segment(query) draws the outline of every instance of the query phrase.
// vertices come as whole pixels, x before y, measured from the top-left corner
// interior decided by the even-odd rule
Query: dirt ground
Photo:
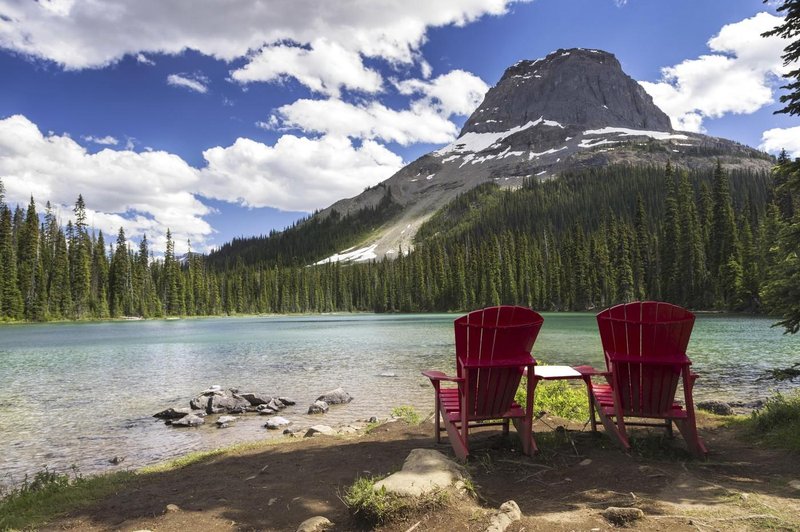
[[[541,453],[532,459],[521,455],[510,441],[493,429],[478,433],[471,439],[473,455],[467,465],[478,497],[451,497],[446,507],[409,516],[382,527],[382,531],[484,530],[495,510],[505,501],[516,500],[524,518],[508,527],[508,531],[571,530],[606,530],[614,528],[599,512],[610,506],[638,507],[646,516],[630,527],[645,530],[740,530],[759,529],[800,530],[800,457],[793,453],[758,448],[748,443],[718,417],[700,416],[701,433],[711,453],[706,461],[690,459],[679,435],[672,439],[640,433],[633,453],[625,455],[604,434],[594,435],[580,424],[559,428],[562,422],[551,418],[536,421],[535,430]],[[320,514],[334,522],[334,530],[363,530],[350,516],[340,496],[358,477],[385,475],[397,471],[413,448],[436,448],[452,457],[448,444],[435,445],[430,421],[414,427],[400,421],[383,425],[368,433],[348,436],[290,439],[284,444],[213,457],[178,470],[152,475],[125,486],[122,491],[44,527],[48,530],[125,530],[179,531],[202,530],[264,530],[293,531],[306,519]],[[178,511],[166,510],[169,504],[177,505]]]

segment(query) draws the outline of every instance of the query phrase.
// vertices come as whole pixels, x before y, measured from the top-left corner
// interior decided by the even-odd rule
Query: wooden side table
[[[587,365],[582,365],[573,367],[569,366],[536,366],[534,370],[534,374],[538,379],[545,380],[559,380],[582,379],[586,385],[591,427],[592,432],[596,432],[596,422],[592,389],[591,376],[606,375],[605,371],[599,370]]]

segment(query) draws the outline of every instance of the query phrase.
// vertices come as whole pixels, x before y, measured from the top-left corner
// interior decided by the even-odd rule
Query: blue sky
[[[265,234],[387,178],[406,163],[453,140],[468,115],[507,67],[519,60],[538,58],[558,48],[581,47],[604,49],[615,54],[628,74],[642,83],[678,128],[729,138],[773,152],[783,147],[800,156],[800,126],[796,118],[773,114],[780,91],[784,42],[758,36],[779,22],[773,6],[757,0],[451,0],[358,1],[284,0],[238,2],[237,8],[221,11],[215,1],[113,0],[0,0],[0,171],[8,204],[51,201],[65,223],[78,193],[84,196],[94,228],[113,235],[121,225],[135,242],[144,234],[161,248],[168,227],[183,251],[190,239],[194,250],[206,251],[237,236]]]

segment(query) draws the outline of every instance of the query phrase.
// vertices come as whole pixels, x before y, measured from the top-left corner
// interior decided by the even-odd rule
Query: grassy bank
[[[800,452],[800,390],[787,395],[778,394],[767,400],[764,406],[747,417],[742,417],[732,421],[731,424],[743,427],[748,438],[760,444]]]
[[[176,470],[220,456],[234,454],[238,452],[281,444],[289,443],[293,440],[264,440],[253,442],[243,443],[220,449],[193,452],[171,460],[145,467],[137,471],[124,471],[98,475],[84,476],[75,469],[70,473],[58,473],[45,469],[37,473],[31,478],[27,477],[19,487],[5,492],[0,491],[0,531],[29,529],[34,528],[70,511],[76,510],[120,490],[130,483],[136,481],[147,481],[148,477]]]

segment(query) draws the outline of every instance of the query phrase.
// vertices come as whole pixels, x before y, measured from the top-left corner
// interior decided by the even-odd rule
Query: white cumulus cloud
[[[197,75],[175,74],[170,74],[167,78],[168,85],[179,87],[183,87],[196,92],[204,94],[208,92],[208,79],[202,76]]]
[[[314,139],[283,135],[272,146],[241,137],[228,147],[218,146],[204,151],[205,166],[200,169],[192,167],[177,155],[161,151],[136,151],[106,148],[93,155],[67,135],[43,134],[35,124],[20,114],[0,120],[0,175],[6,191],[6,203],[26,205],[32,195],[41,204],[50,201],[69,217],[78,194],[82,194],[90,210],[88,220],[93,227],[115,237],[120,226],[128,237],[137,239],[146,233],[155,249],[164,251],[166,229],[171,229],[178,251],[185,250],[188,239],[196,251],[207,251],[213,230],[205,218],[212,211],[201,198],[214,198],[251,207],[270,207],[290,211],[311,211],[325,207],[342,198],[353,196],[387,178],[403,167],[402,159],[373,139],[355,143],[345,137],[329,135]]]
[[[375,91],[380,85],[374,72],[363,65],[362,58],[380,58],[392,64],[410,64],[422,59],[419,50],[425,41],[427,28],[451,25],[463,25],[487,15],[502,15],[515,0],[450,0],[443,2],[424,0],[371,0],[339,0],[335,1],[299,0],[281,2],[262,0],[239,2],[232,8],[221,8],[217,0],[194,0],[190,2],[165,2],[161,0],[95,0],[89,1],[50,0],[41,2],[4,2],[3,19],[0,23],[0,46],[27,56],[51,60],[70,70],[105,67],[128,55],[149,59],[145,54],[178,54],[188,49],[226,61],[247,58],[247,63],[233,72],[232,77],[243,82],[275,80],[285,76],[294,77],[315,90],[331,93],[338,86],[352,86],[360,90]],[[345,61],[346,72],[334,72],[325,60],[332,57]],[[299,43],[302,48],[281,44],[286,42]],[[280,59],[286,63],[272,64],[271,59]]]
[[[795,158],[800,157],[800,126],[786,128],[775,128],[763,132],[762,137],[762,142],[759,147],[762,150],[773,153],[779,153],[782,149],[786,150],[790,157]]]
[[[293,78],[314,91],[331,95],[338,96],[341,88],[373,93],[381,91],[382,79],[379,73],[364,66],[361,56],[357,52],[349,50],[338,44],[324,39],[315,39],[308,48],[290,44],[281,44],[263,47],[249,58],[249,62],[239,69],[233,71],[230,77],[241,83],[280,81],[285,78]]]
[[[776,76],[782,75],[785,71],[780,57],[787,42],[779,37],[764,38],[760,35],[781,23],[783,19],[762,11],[750,18],[724,26],[707,44],[712,53],[684,61],[676,65],[662,69],[662,79],[658,82],[640,82],[659,107],[669,115],[676,129],[700,132],[704,131],[702,123],[705,118],[717,118],[729,113],[740,114],[749,114],[773,102],[773,87]]]
[[[349,137],[381,140],[406,145],[418,142],[446,143],[452,140],[457,133],[456,125],[431,109],[420,108],[416,109],[395,110],[377,102],[362,104],[351,104],[338,99],[319,100],[301,99],[279,108],[266,124],[262,122],[262,126],[275,126],[298,129],[306,133],[319,133],[330,134],[337,137]]]
[[[415,97],[407,109],[392,109],[376,101],[351,103],[335,98],[324,100],[302,99],[278,108],[268,121],[256,123],[259,127],[277,129],[298,129],[304,132],[362,139],[374,139],[406,145],[420,142],[433,143],[446,143],[452,141],[458,132],[455,124],[449,120],[452,115],[468,115],[480,104],[488,87],[481,79],[471,73],[455,70],[429,81],[413,79],[393,82],[399,93]]]
[[[418,105],[435,109],[444,116],[459,115],[469,115],[478,107],[489,88],[485,82],[473,74],[462,70],[454,70],[429,81],[414,79],[399,81],[394,83],[401,94],[412,95],[419,94],[423,96]]]
[[[43,134],[36,125],[20,114],[0,120],[0,176],[6,188],[6,203],[26,204],[31,196],[43,203],[47,201],[66,207],[61,210],[68,212],[80,193],[93,210],[89,219],[95,227],[108,235],[115,235],[121,225],[129,237],[140,237],[145,231],[153,242],[161,240],[167,228],[171,228],[176,240],[184,243],[188,238],[201,247],[213,231],[203,217],[211,211],[190,192],[198,187],[198,172],[178,156],[161,151],[138,153],[126,150],[104,149],[92,155],[67,135]]]
[[[252,207],[274,207],[284,210],[310,211],[328,206],[336,200],[358,194],[366,187],[371,186],[389,177],[403,166],[402,159],[375,141],[366,140],[357,148],[347,138],[327,135],[315,140],[285,134],[272,146],[244,138],[237,139],[235,143],[227,148],[217,147],[202,152],[208,164],[201,172],[202,185],[199,190],[203,195]]]
[[[89,135],[82,137],[85,141],[101,145],[111,146],[116,145],[120,142],[114,137],[109,135],[102,137],[98,137]]]

